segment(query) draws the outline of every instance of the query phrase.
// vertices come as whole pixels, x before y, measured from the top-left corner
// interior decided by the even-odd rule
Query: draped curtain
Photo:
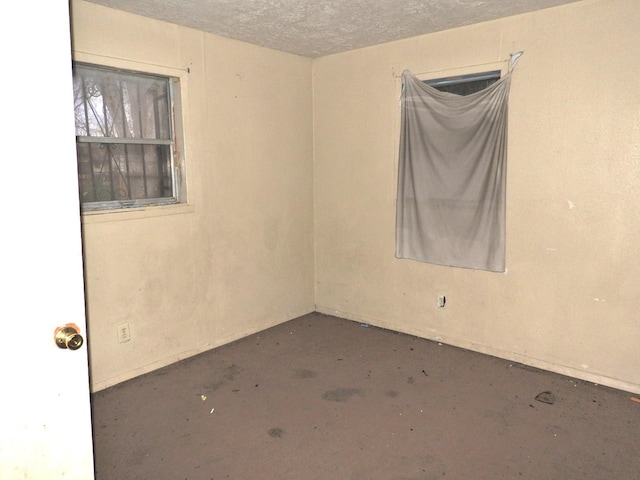
[[[511,72],[481,91],[465,96],[442,92],[422,82],[409,71],[404,71],[402,77],[403,83],[396,226],[396,257],[442,265],[500,272],[505,272],[505,207],[508,99],[511,77]]]

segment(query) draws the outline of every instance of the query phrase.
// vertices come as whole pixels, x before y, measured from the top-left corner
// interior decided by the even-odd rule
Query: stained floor
[[[323,479],[331,480],[540,479],[623,480],[640,478],[640,404],[630,400],[634,395],[415,337],[313,313],[94,394],[92,400],[96,471],[96,480],[216,480]]]

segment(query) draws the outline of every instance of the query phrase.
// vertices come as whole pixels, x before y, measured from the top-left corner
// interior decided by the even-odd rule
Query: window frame
[[[90,60],[74,60],[72,66],[74,70],[77,66],[143,77],[158,78],[167,81],[167,108],[169,123],[170,139],[155,139],[116,137],[100,137],[76,136],[76,145],[96,143],[122,145],[168,145],[169,162],[172,196],[162,197],[86,202],[80,202],[81,213],[85,214],[98,213],[113,213],[138,209],[146,210],[150,208],[187,204],[187,187],[186,183],[184,146],[182,89],[184,78],[180,75],[165,72],[147,71],[142,69],[137,66],[133,68],[110,65]],[[79,167],[78,157],[75,161]],[[80,173],[78,170],[78,181]]]

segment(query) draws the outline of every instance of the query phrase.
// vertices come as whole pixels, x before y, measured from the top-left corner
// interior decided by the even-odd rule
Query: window
[[[498,272],[505,272],[505,237],[508,98],[511,76],[506,75],[499,79],[487,78],[492,84],[482,87],[478,78],[438,79],[442,83],[467,85],[472,80],[476,86],[444,94],[435,89],[439,86],[429,86],[406,69],[403,74],[396,213],[396,257],[440,265]]]
[[[486,88],[495,82],[500,78],[501,70],[495,70],[486,72],[480,73],[448,77],[423,81],[427,84],[441,91],[464,96],[477,92]]]
[[[85,64],[75,64],[73,73],[75,120],[80,199],[83,210],[101,210],[178,203],[184,195],[176,130],[176,99],[173,94],[179,79]]]

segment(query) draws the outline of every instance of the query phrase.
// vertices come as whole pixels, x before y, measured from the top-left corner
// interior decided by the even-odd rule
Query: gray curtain
[[[508,99],[511,76],[510,72],[485,89],[465,97],[439,91],[416,78],[410,71],[404,71],[403,76],[402,111],[397,202],[396,233],[396,257],[442,265],[500,272],[505,272],[505,206]]]

